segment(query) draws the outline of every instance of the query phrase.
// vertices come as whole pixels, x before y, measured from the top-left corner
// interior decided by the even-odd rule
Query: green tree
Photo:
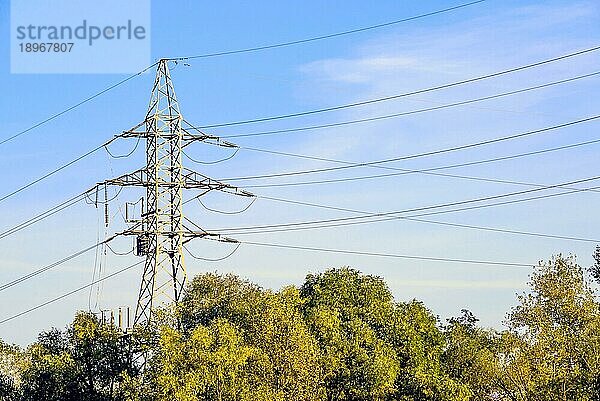
[[[21,391],[23,401],[46,400],[53,401],[63,400],[68,401],[80,399],[82,395],[81,385],[75,380],[77,376],[75,363],[68,349],[66,338],[59,330],[54,329],[40,334],[37,342],[28,347],[25,352],[23,365]]]
[[[131,376],[136,374],[136,370],[131,361],[128,338],[112,325],[100,324],[93,314],[79,313],[65,332],[54,329],[40,335],[37,342],[28,347],[23,357],[20,390],[24,401],[34,400],[89,401],[109,401],[122,399],[121,384],[126,374]]]
[[[249,359],[256,350],[244,345],[239,331],[224,319],[216,319],[207,326],[197,326],[187,336],[170,327],[162,327],[161,332],[159,349],[150,366],[156,373],[154,378],[157,388],[158,400],[184,401],[209,400],[227,401],[232,400],[251,400],[253,387],[252,377],[246,369]]]
[[[401,371],[395,382],[396,398],[402,400],[436,401],[443,400],[467,400],[469,396],[468,388],[452,378],[443,362],[443,353],[446,345],[444,335],[438,327],[436,318],[421,302],[413,300],[407,303],[398,303],[387,327],[386,336],[397,351],[401,365]]]
[[[476,325],[478,320],[469,310],[463,309],[460,317],[448,319],[448,323],[444,328],[446,343],[443,355],[443,364],[450,375],[468,387],[470,399],[475,400],[493,400],[498,391],[500,371],[497,355],[497,345],[500,337],[495,331],[482,329]]]
[[[7,344],[0,340],[0,400],[12,401],[17,400],[18,394],[17,387],[20,381],[19,365],[21,358],[21,354],[20,349],[16,346]]]
[[[223,275],[212,273],[207,273],[194,277],[188,287],[179,312],[181,316],[183,330],[192,330],[199,325],[208,326],[214,319],[225,318],[234,324],[243,325],[247,322],[249,317],[253,315],[263,293],[262,289],[258,286],[231,274]]]
[[[600,246],[596,246],[596,247],[592,256],[594,260],[593,265],[589,268],[589,272],[591,276],[596,282],[596,283],[600,283]]]
[[[248,343],[259,351],[254,359],[252,368],[262,383],[268,383],[270,388],[277,394],[281,394],[282,399],[293,401],[321,400],[324,394],[318,344],[310,332],[301,313],[302,301],[298,289],[293,287],[287,287],[276,293],[269,291],[264,292],[247,324],[243,326]]]
[[[319,341],[325,373],[325,382],[328,400],[459,400],[466,398],[466,389],[452,380],[443,370],[441,359],[445,338],[436,326],[436,318],[419,302],[395,303],[391,293],[381,278],[363,274],[351,268],[331,269],[319,275],[308,275],[300,293],[305,300],[304,312],[306,320]]]
[[[508,317],[509,332],[504,334],[499,356],[503,366],[503,393],[509,400],[598,400],[600,371],[600,308],[594,297],[594,293],[586,279],[585,272],[575,261],[573,257],[565,257],[558,255],[548,262],[540,265],[532,274],[530,282],[531,292],[518,297],[519,305],[512,310]]]
[[[180,311],[184,338],[190,338],[197,330],[210,329],[217,322],[230,324],[240,338],[239,345],[252,350],[240,366],[250,383],[260,383],[260,387],[254,385],[252,389],[254,400],[260,393],[271,399],[282,399],[296,401],[320,400],[324,395],[318,345],[305,323],[301,309],[302,303],[298,290],[292,287],[284,288],[281,292],[264,291],[259,287],[233,275],[204,274],[196,277],[190,284]],[[234,348],[230,352],[239,353]]]

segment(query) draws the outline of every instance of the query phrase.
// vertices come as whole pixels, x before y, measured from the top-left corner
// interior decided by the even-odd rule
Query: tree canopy
[[[200,274],[189,283],[184,300],[175,308],[165,309],[151,326],[125,334],[111,324],[101,323],[93,313],[80,312],[65,330],[51,329],[40,334],[37,341],[23,349],[0,341],[0,401],[56,400],[111,401],[121,400],[142,401],[252,400],[275,401],[364,401],[503,400],[509,401],[600,400],[600,306],[595,293],[596,268],[585,269],[577,265],[575,258],[558,255],[536,267],[530,277],[529,290],[517,296],[517,305],[507,313],[504,331],[480,327],[477,319],[468,309],[442,323],[421,301],[397,302],[383,279],[346,267],[308,275],[300,287],[289,286],[276,291],[266,289],[234,275]],[[139,361],[142,353],[147,361],[143,368]]]

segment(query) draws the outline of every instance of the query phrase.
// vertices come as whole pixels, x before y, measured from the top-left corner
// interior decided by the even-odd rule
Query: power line
[[[229,160],[236,156],[240,149],[239,147],[236,147],[235,151],[233,152],[228,156],[227,157],[216,160],[210,161],[204,161],[196,159],[187,154],[185,151],[182,151],[182,154],[188,159],[193,162],[198,164],[209,165],[218,164]]]
[[[248,241],[244,241],[243,244],[258,246],[310,251],[356,255],[363,256],[381,257],[402,259],[457,263],[473,264],[494,266],[515,267],[532,267],[535,265],[523,263],[507,262],[489,261],[466,259],[460,259],[436,257],[405,255],[388,253],[372,252],[312,247],[258,242]],[[94,281],[50,300],[4,319],[0,321],[0,325],[44,307],[90,287],[142,264],[144,261],[140,261]]]
[[[222,179],[225,181],[237,181],[300,175],[343,170],[353,168],[369,166],[425,157],[458,151],[482,146],[505,141],[526,137],[557,130],[579,124],[594,121],[600,118],[600,115],[596,115],[552,126],[497,138],[461,145],[425,152],[368,162],[355,163],[351,162],[336,161],[347,165],[343,166],[305,170],[290,172],[227,178]],[[250,147],[241,147],[244,149],[259,152],[299,157],[291,153],[282,152],[265,149]],[[331,159],[325,161],[334,161]]]
[[[122,273],[135,267],[142,264],[143,260],[134,264],[128,266],[108,275],[98,279],[90,283],[64,294],[40,304],[21,312],[6,318],[2,320],[0,320],[0,324],[3,324],[41,308],[58,301],[92,286]]]
[[[403,172],[355,176],[334,179],[314,180],[293,182],[269,184],[263,184],[247,185],[243,187],[247,189],[289,187],[328,184],[333,184],[347,182],[355,182],[359,181],[393,177],[416,173],[435,176],[473,181],[501,184],[506,184],[542,188],[546,185],[520,181],[462,175],[458,174],[436,173],[430,171],[455,168],[465,165],[469,165],[480,164],[498,161],[498,158],[479,161],[442,166],[419,170],[402,169]],[[524,154],[519,155],[509,156],[505,159],[520,157]],[[573,189],[573,187],[560,187],[556,189]]]
[[[200,198],[197,198],[201,206],[208,211],[215,213],[227,215],[234,215],[243,213],[246,211],[253,205],[257,198],[253,196],[253,199],[243,208],[239,210],[233,211],[225,211],[212,208],[209,207],[205,204],[204,204]]]
[[[507,160],[521,157],[534,155],[583,146],[600,143],[600,139],[588,141],[535,151],[501,157],[470,162],[436,167],[426,169],[416,170],[405,169],[387,166],[373,166],[381,169],[398,170],[401,172],[396,173],[354,177],[328,180],[302,182],[283,184],[251,185],[246,188],[289,186],[292,185],[307,185],[354,181],[366,179],[379,178],[415,173],[430,174],[455,178],[491,182],[542,187],[544,185],[514,181],[449,174],[434,173],[434,171]],[[6,237],[15,233],[80,202],[90,189],[69,199],[19,224],[0,233],[0,239]],[[345,163],[337,160],[287,153],[283,153],[287,156],[321,160],[340,163]]]
[[[108,155],[113,158],[116,159],[126,158],[132,155],[137,149],[141,141],[141,137],[138,137],[136,141],[134,146],[131,151],[125,154],[120,155],[116,155],[111,152],[108,146],[108,144],[105,144],[104,147]]]
[[[438,257],[417,256],[387,253],[371,252],[338,249],[303,246],[257,242],[249,241],[243,241],[242,244],[265,247],[269,247],[287,249],[314,251],[319,252],[334,253],[355,255],[393,258],[442,262],[473,264],[496,266],[515,267],[533,267],[533,264],[506,262],[488,261],[465,259],[458,259]]]
[[[68,199],[65,201],[45,211],[40,213],[33,217],[10,228],[0,233],[0,239],[7,237],[32,225],[47,218],[80,202],[84,199],[87,192],[84,192]]]
[[[28,128],[18,132],[15,134],[0,141],[0,146],[43,125],[75,109],[108,92],[136,77],[142,74],[158,64],[157,62],[136,73],[131,75],[120,81],[96,93],[73,105],[33,125]]]
[[[64,258],[43,267],[27,274],[7,283],[0,285],[0,291],[3,291],[36,276],[54,268],[71,260],[94,249],[103,244],[105,244],[113,240],[117,235],[114,235],[102,241],[78,251]]]
[[[453,11],[483,2],[486,0],[479,0],[471,2],[460,4],[456,6],[438,10],[431,12],[410,17],[387,22],[335,33],[323,35],[291,41],[240,49],[231,50],[180,57],[170,58],[167,60],[180,61],[201,58],[207,58],[252,52],[260,51],[277,48],[285,47],[312,42],[358,33],[390,26],[419,19]]]
[[[337,37],[380,28],[448,12],[480,3],[486,0],[479,0],[439,10],[402,19],[355,29],[336,33],[293,41],[241,49],[233,50],[183,57],[167,58],[167,60],[185,60],[199,58],[204,58],[220,56],[252,52],[300,44]],[[157,65],[159,60],[144,69],[123,79],[69,107],[15,134],[0,141],[0,145],[8,142],[35,129],[85,104],[140,75]]]
[[[399,171],[394,173],[379,174],[332,179],[305,181],[285,183],[249,185],[243,187],[247,189],[297,186],[327,184],[391,177],[416,173],[462,179],[477,181],[541,187],[545,185],[508,180],[441,173],[434,173],[437,171],[503,161],[542,154],[596,144],[600,143],[600,139],[596,139],[587,141],[522,153],[468,162],[458,163],[422,169],[408,169],[386,166],[373,165],[368,167],[376,167],[382,169]],[[302,155],[288,154],[286,155],[297,157],[313,159],[314,157]],[[326,161],[343,163],[342,162],[331,159],[315,158]]]
[[[394,216],[400,214],[426,211],[488,201],[527,194],[566,186],[600,179],[600,175],[592,177],[544,187],[488,196],[465,200],[412,208],[388,212],[374,213],[369,215],[361,216],[340,218],[289,223],[242,227],[220,229],[215,231],[228,233],[240,231],[261,229],[293,227],[320,224],[344,222],[349,221],[359,221],[371,218]],[[570,191],[527,198],[501,202],[494,204],[473,206],[462,210],[468,210],[527,201],[541,199],[597,189],[599,187],[592,187],[590,188],[575,189]],[[444,211],[445,214],[450,211]]]
[[[541,233],[506,229],[494,227],[473,225],[447,222],[427,219],[414,218],[402,216],[398,216],[397,219],[419,222],[438,225],[461,228],[485,231],[501,233],[527,236],[584,242],[595,243],[600,243],[600,239],[596,239]],[[331,210],[362,214],[370,214],[373,213],[354,209],[338,207],[314,203],[267,196],[256,195],[258,199],[262,199],[285,203]]]
[[[226,255],[222,257],[218,258],[206,258],[200,257],[192,253],[186,245],[182,246],[188,253],[191,257],[197,260],[213,262],[223,261],[223,260],[227,259],[235,254],[235,253],[239,248],[241,244],[241,243],[237,242],[236,245],[232,251]]]
[[[521,89],[463,101],[446,104],[438,106],[402,112],[390,114],[367,118],[350,120],[334,123],[306,126],[293,128],[264,131],[241,134],[236,134],[221,136],[222,139],[262,136],[269,135],[274,135],[286,133],[308,131],[349,125],[370,122],[417,114],[460,106],[495,99],[512,95],[536,90],[591,77],[599,75],[600,71],[565,79],[544,84]]]
[[[399,216],[390,216],[392,217],[372,218],[370,220],[358,221],[344,221],[353,219],[352,218],[309,221],[305,222],[279,224],[279,228],[267,229],[260,228],[255,231],[243,231],[232,233],[237,236],[243,235],[273,233],[306,230],[347,226],[392,221],[404,218]],[[498,202],[482,205],[470,206],[446,210],[429,212],[406,216],[412,218],[465,211],[521,203],[536,200],[551,198],[564,195],[600,189],[600,185],[595,187],[584,188],[567,192],[543,195],[513,200]],[[345,220],[342,222],[337,222],[328,223],[328,221],[340,221]],[[222,235],[231,235],[226,232]],[[584,241],[588,243],[593,241]]]
[[[538,150],[488,159],[484,159],[479,161],[468,162],[446,166],[423,169],[408,169],[389,166],[373,165],[365,166],[380,169],[407,172],[419,172],[432,171],[457,167],[461,167],[490,162],[506,160],[528,156],[542,154],[557,151],[596,144],[600,142],[600,138],[591,140]],[[335,159],[307,155],[288,152],[283,152],[264,149],[253,148],[247,149],[248,150],[269,153],[284,156],[304,159],[346,164],[356,164],[355,162],[343,161]]]
[[[67,163],[62,165],[39,178],[1,197],[0,202],[5,200],[57,173],[66,168],[87,157],[101,149],[104,148],[110,153],[108,146],[117,138],[112,139]],[[230,181],[241,179],[248,179],[279,176],[302,174],[307,174],[313,172],[329,171],[353,167],[336,167],[338,168],[322,169],[298,173],[286,173],[275,175],[269,175],[265,176],[230,178]],[[292,155],[296,157],[303,157],[301,156],[288,153],[250,147],[239,147],[246,150],[281,155]],[[600,116],[596,116],[590,118],[540,130],[539,132],[561,128],[565,126],[584,122],[598,118]],[[557,82],[567,82],[571,80],[583,78],[589,76],[600,74],[600,72],[580,76]],[[507,140],[513,138],[508,136],[507,138],[476,144],[470,145],[466,147],[480,146],[484,144],[496,142],[500,140]],[[514,136],[515,137],[537,134],[537,131],[527,133],[521,134]],[[370,163],[368,165],[374,164],[387,163],[395,160],[387,160]],[[459,150],[463,147],[456,149],[446,150],[432,154],[442,153],[453,150]],[[139,140],[130,154],[138,147]],[[532,90],[532,88],[527,88],[519,91]],[[541,86],[546,86],[557,83],[550,83]],[[304,127],[307,129],[312,129],[315,127]],[[123,157],[119,156],[110,155],[114,157]],[[358,167],[366,164],[361,163]],[[412,156],[411,158],[422,156]],[[423,156],[430,155],[425,153]],[[493,96],[502,96],[502,94]],[[406,160],[402,158],[397,160]]]
[[[458,86],[491,78],[500,76],[532,68],[562,60],[600,50],[600,46],[597,46],[564,55],[525,65],[508,69],[493,73],[445,84],[389,96],[340,105],[294,113],[251,119],[200,126],[193,128],[204,129],[240,125],[284,119],[322,113],[372,104],[429,92]]]
[[[97,184],[96,186],[86,191],[72,197],[42,212],[31,218],[1,232],[0,233],[0,240],[22,230],[47,218],[59,212],[75,205],[84,200],[88,201],[88,194],[99,186]],[[114,197],[105,201],[92,201],[91,203],[101,204],[109,202],[115,199],[119,195],[122,190],[122,187]]]
[[[459,85],[470,82],[521,70],[586,53],[598,50],[600,47],[592,48],[547,60],[483,76],[427,89],[407,93],[390,97],[371,100],[348,105],[336,106],[332,108],[293,114],[296,115],[303,115],[307,113],[320,112],[327,110],[332,110],[380,101],[387,99],[396,98],[438,89]],[[0,142],[0,145],[53,119],[83,104],[142,73],[157,64],[157,62],[147,68],[92,96],[64,111],[55,115],[12,137]],[[99,150],[100,148],[105,147],[113,141],[111,140],[64,165],[12,192],[0,198],[0,202],[43,180],[69,166]],[[244,122],[235,122],[209,126],[199,127],[204,128],[229,125],[236,125],[241,123],[256,122],[263,119],[257,119]],[[271,119],[286,118],[293,115],[286,116],[267,117]]]
[[[51,176],[74,164],[79,161],[89,156],[113,142],[117,138],[114,138],[100,145],[80,156],[66,163],[61,165],[55,169],[34,180],[7,194],[0,197],[0,203],[7,199],[38,183]]]

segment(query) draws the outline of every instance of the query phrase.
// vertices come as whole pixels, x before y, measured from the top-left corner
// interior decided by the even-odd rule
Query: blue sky
[[[320,108],[406,92],[506,69],[597,45],[600,39],[600,6],[592,1],[489,1],[457,11],[377,30],[287,48],[190,61],[190,67],[179,65],[171,72],[184,117],[199,126]],[[476,104],[371,123],[282,135],[238,139],[240,145],[353,161],[369,161],[443,148],[554,125],[598,114],[598,77]],[[233,272],[269,288],[301,283],[307,273],[347,265],[384,277],[398,300],[420,299],[442,319],[458,314],[463,307],[472,310],[486,326],[499,328],[517,293],[525,290],[530,269],[366,257],[242,246],[231,258],[213,263],[186,258],[190,276],[207,271]],[[449,2],[347,1],[232,2],[152,1],[152,58],[182,56],[293,40],[375,24],[448,7]],[[594,244],[483,232],[400,220],[381,223],[285,233],[244,235],[245,240],[413,255],[533,263],[557,253],[575,253],[582,265],[590,265]],[[2,195],[83,153],[143,119],[154,75],[150,72],[3,146],[0,164]],[[255,189],[256,194],[376,212],[423,206],[521,190],[520,186],[415,174],[339,184]],[[468,85],[378,104],[301,118],[215,129],[213,134],[228,135],[356,119],[423,108],[538,85],[600,70],[597,52],[542,67]],[[1,2],[0,13],[2,31],[0,73],[3,139],[126,77],[122,75],[10,75],[8,2]],[[13,279],[95,242],[103,233],[101,210],[82,204],[0,241],[0,284]],[[526,203],[436,216],[441,221],[598,239],[599,217],[594,206],[598,193],[582,193]],[[109,177],[139,168],[144,160],[139,148],[131,158],[112,160],[103,151],[1,203],[1,229],[12,226]],[[597,145],[450,171],[456,174],[521,181],[548,185],[597,175]],[[95,255],[89,253],[46,274],[0,293],[0,320],[91,281]],[[543,149],[597,138],[598,123],[589,123],[546,134],[451,154],[396,163],[396,167],[416,169]],[[246,226],[350,216],[346,213],[258,200],[245,214],[229,216],[211,213],[190,202],[185,213],[206,228]],[[332,164],[241,150],[233,160],[214,165],[198,165],[188,161],[188,166],[216,178],[220,178],[328,167]],[[89,290],[0,326],[0,338],[22,344],[32,341],[40,330],[67,324],[77,309],[88,309]],[[99,305],[106,308],[134,304],[141,271],[135,270],[103,283]],[[366,168],[304,177],[256,181],[251,184],[281,183],[309,179],[327,179],[379,173]],[[204,201],[210,207],[231,211],[245,207],[245,201],[211,193]],[[216,258],[231,251],[227,245],[200,242],[190,246],[194,253]],[[119,206],[139,195],[126,189],[110,207],[112,230],[122,227]],[[228,154],[198,144],[189,153],[198,159],[215,160]],[[108,254],[104,269],[105,275],[137,260]],[[135,143],[118,142],[112,151],[126,154]],[[131,247],[131,238],[116,241],[114,250],[125,251]]]

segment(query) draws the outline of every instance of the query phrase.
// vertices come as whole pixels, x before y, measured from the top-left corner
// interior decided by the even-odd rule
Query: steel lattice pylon
[[[150,320],[153,305],[163,301],[179,302],[186,280],[186,275],[183,252],[182,199],[183,178],[182,173],[182,118],[166,61],[160,60],[145,121],[147,136],[146,142],[147,170],[146,202],[147,208],[141,224],[147,233],[138,241],[147,244],[146,260],[134,320],[134,324]]]
[[[160,59],[149,105],[144,121],[131,129],[122,133],[117,137],[146,139],[146,166],[134,172],[105,181],[104,185],[131,186],[144,187],[146,192],[139,220],[129,220],[135,224],[119,234],[136,236],[137,256],[145,256],[145,261],[133,325],[142,325],[151,321],[155,308],[168,303],[178,303],[182,298],[187,280],[184,260],[183,245],[194,238],[210,238],[227,242],[237,241],[200,229],[198,225],[190,221],[197,230],[190,229],[184,225],[183,204],[183,189],[195,189],[203,191],[200,195],[215,190],[243,196],[254,196],[250,193],[217,181],[182,166],[182,152],[184,147],[198,141],[229,148],[238,147],[211,135],[205,134],[183,119],[175,93],[168,66],[169,60]]]

